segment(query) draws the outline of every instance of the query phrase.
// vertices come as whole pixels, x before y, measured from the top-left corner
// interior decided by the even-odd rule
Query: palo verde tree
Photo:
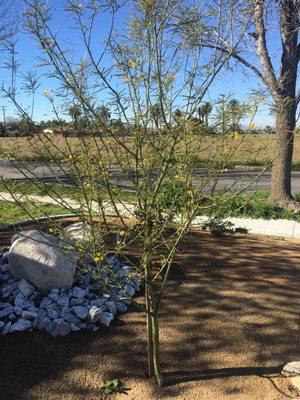
[[[58,123],[56,131],[62,135],[41,133],[29,138],[30,146],[38,154],[43,154],[59,172],[56,185],[50,187],[40,183],[28,164],[19,162],[17,149],[7,149],[7,157],[39,190],[45,193],[65,210],[76,215],[88,232],[89,244],[76,246],[85,261],[91,256],[94,262],[91,274],[99,280],[102,276],[99,264],[111,253],[125,257],[135,248],[138,261],[134,264],[145,283],[145,302],[135,304],[144,311],[147,319],[149,376],[155,376],[159,385],[163,385],[164,381],[160,365],[159,336],[159,311],[178,244],[183,240],[200,208],[204,214],[213,202],[201,202],[202,192],[212,193],[217,175],[232,154],[223,152],[218,168],[207,171],[198,189],[192,186],[194,145],[199,139],[190,123],[208,89],[229,57],[215,49],[209,51],[199,46],[187,29],[199,33],[205,32],[207,14],[185,0],[161,1],[135,0],[126,5],[130,17],[120,33],[117,28],[119,5],[113,1],[108,4],[93,0],[80,3],[68,0],[56,12],[66,13],[68,20],[73,23],[84,46],[83,56],[74,58],[64,46],[65,41],[54,31],[52,22],[55,17],[47,1],[24,0],[26,11],[24,17],[26,31],[40,47],[39,72],[43,77],[43,85],[51,85],[43,92]],[[62,117],[72,104],[78,104],[86,123],[85,129],[89,134],[74,140],[66,135]],[[3,182],[18,204],[26,211],[26,203],[20,201],[19,192],[30,204],[30,195],[25,186],[11,186]],[[10,88],[5,86],[1,89],[22,116],[30,117]],[[114,118],[122,122],[117,126],[107,123],[107,117],[98,111],[104,96]],[[100,44],[99,33],[95,34],[94,27],[100,26],[103,16],[110,16],[111,24]],[[77,189],[69,201],[64,196],[65,188],[59,176],[66,177]],[[129,204],[125,192],[120,189],[119,180],[127,180],[135,198],[133,204]],[[219,152],[215,139],[209,156],[214,159]],[[125,125],[128,135],[119,134]],[[203,22],[199,31],[199,17]],[[55,90],[50,89],[55,79]],[[113,215],[114,225],[108,216]],[[97,135],[100,130],[106,135]],[[115,242],[110,238],[115,234]]]
[[[295,209],[300,208],[293,198],[291,188],[291,178],[294,134],[296,121],[296,111],[299,103],[300,97],[296,92],[297,88],[298,64],[300,59],[300,46],[298,38],[300,4],[299,0],[288,0],[272,1],[258,0],[244,1],[218,0],[213,7],[207,6],[215,16],[222,15],[222,21],[220,25],[212,24],[200,41],[200,45],[214,48],[230,56],[231,62],[236,62],[250,71],[263,83],[272,101],[272,108],[276,118],[275,132],[276,152],[277,156],[272,165],[271,189],[269,198],[272,202]],[[243,32],[243,41],[239,40],[241,32]],[[279,57],[278,47],[281,48]]]

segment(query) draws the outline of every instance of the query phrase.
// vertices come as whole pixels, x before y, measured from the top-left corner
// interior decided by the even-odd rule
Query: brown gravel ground
[[[286,379],[279,377],[283,364],[300,358],[299,310],[300,302],[300,264],[299,241],[293,240],[282,241],[269,238],[242,236],[216,238],[206,233],[192,232],[184,245],[175,265],[162,307],[161,322],[162,363],[168,386],[161,389],[146,378],[146,345],[144,315],[134,311],[126,314],[111,328],[103,328],[95,333],[80,332],[63,338],[52,338],[41,332],[22,333],[0,337],[0,400],[100,400],[104,398],[101,391],[103,377],[123,379],[129,389],[128,395],[115,395],[114,399],[148,400],[152,399],[209,400],[274,400],[295,398],[297,394]]]

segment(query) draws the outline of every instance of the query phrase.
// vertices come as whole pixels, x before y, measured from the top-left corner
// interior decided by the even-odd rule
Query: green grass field
[[[41,217],[49,216],[54,215],[67,214],[67,211],[59,207],[51,205],[46,204],[42,204],[30,205],[26,204],[26,208],[27,212],[18,205],[7,201],[0,200],[0,227],[4,224],[14,223],[29,219],[33,219]]]

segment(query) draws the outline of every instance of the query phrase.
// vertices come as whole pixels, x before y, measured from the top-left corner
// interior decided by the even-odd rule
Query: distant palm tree
[[[202,123],[204,123],[206,128],[208,128],[208,118],[210,113],[211,113],[213,105],[209,102],[207,102],[202,105],[203,106],[198,107],[198,111],[199,119]]]
[[[82,112],[80,106],[76,104],[75,104],[71,106],[68,111],[69,115],[70,115],[74,122],[76,127],[78,126],[78,119],[82,114]]]
[[[241,117],[243,113],[243,106],[237,99],[233,99],[229,101],[228,106],[230,115],[231,123],[231,129],[234,131],[238,131],[239,129],[239,124]]]
[[[173,114],[173,117],[176,122],[177,122],[183,117],[183,113],[180,109],[176,109]]]
[[[208,128],[208,118],[210,114],[212,111],[213,106],[212,105],[210,102],[206,102],[204,105],[204,109],[205,123],[206,128]]]
[[[108,123],[111,117],[111,113],[108,107],[104,105],[103,105],[97,108],[97,114],[102,123],[105,125]]]

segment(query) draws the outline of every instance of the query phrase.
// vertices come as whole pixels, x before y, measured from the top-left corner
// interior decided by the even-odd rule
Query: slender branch
[[[264,72],[263,75],[263,80],[268,87],[272,95],[276,99],[280,95],[279,91],[278,84],[267,46],[266,39],[266,30],[264,20],[264,0],[256,0],[254,3],[254,12],[256,31],[256,42],[257,52]]]
[[[232,49],[228,48],[226,48],[221,46],[217,46],[208,44],[204,44],[203,47],[212,48],[212,49],[216,49],[225,53],[236,59],[239,62],[245,66],[250,69],[259,77],[263,80],[264,80],[263,74],[252,64],[247,61],[237,53],[238,52]]]

